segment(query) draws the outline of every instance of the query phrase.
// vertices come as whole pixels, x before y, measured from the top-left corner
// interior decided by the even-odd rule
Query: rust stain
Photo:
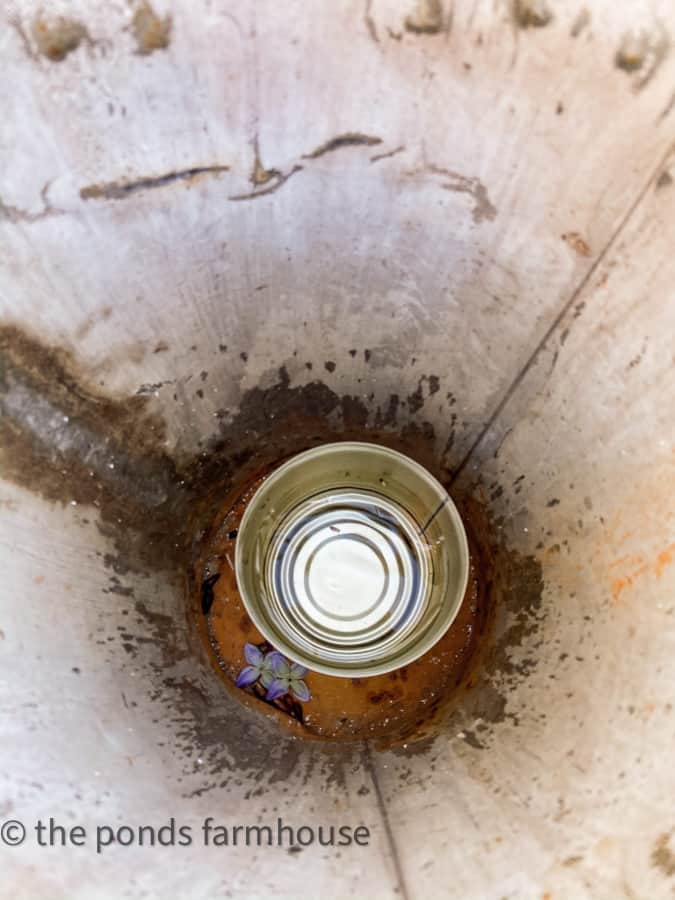
[[[539,28],[544,27],[550,23],[553,18],[553,14],[545,0],[514,0],[513,7],[513,17],[516,24],[521,28],[526,29],[532,27]]]
[[[404,151],[406,146],[401,145],[396,148],[390,151],[376,154],[370,157],[371,163],[392,157]]]
[[[194,183],[200,179],[209,176],[218,176],[230,170],[226,164],[194,167],[153,176],[146,176],[135,179],[123,179],[116,181],[89,185],[80,189],[80,197],[84,200],[101,199],[120,200],[141,191],[162,188],[176,182]]]
[[[7,221],[13,224],[26,223],[30,224],[50,217],[63,215],[65,211],[53,206],[48,197],[50,182],[47,182],[43,187],[40,193],[42,203],[42,207],[39,211],[31,212],[25,209],[4,203],[0,197],[0,221]]]
[[[32,25],[32,34],[39,53],[46,58],[54,62],[61,62],[72,52],[77,49],[84,40],[89,40],[87,29],[80,23],[73,19],[65,17],[59,17],[50,21],[37,15]]]
[[[641,566],[644,562],[644,557],[636,554],[628,554],[612,562],[608,567],[610,570],[615,569],[620,567],[624,568],[627,566]]]
[[[245,691],[233,687],[236,676],[246,663],[242,652],[246,640],[260,646],[265,641],[245,613],[233,571],[224,564],[233,555],[241,517],[252,494],[269,473],[267,466],[248,483],[230,493],[209,532],[194,578],[193,609],[208,652],[227,689],[244,705],[274,718],[286,730],[298,737],[336,741],[371,740],[378,749],[421,740],[436,732],[446,717],[472,670],[470,666],[486,627],[487,600],[479,586],[476,564],[478,551],[474,546],[472,557],[472,573],[466,597],[456,621],[434,647],[423,657],[398,672],[347,681],[311,671],[305,679],[313,698],[305,705],[269,703],[257,689]],[[204,605],[204,585],[210,590],[207,610]]]
[[[477,177],[466,176],[443,167],[429,164],[428,171],[446,178],[445,183],[441,184],[441,188],[448,191],[467,194],[473,199],[474,205],[472,212],[473,221],[477,224],[485,220],[493,221],[497,214],[497,209],[491,201],[485,186]]]
[[[577,554],[577,561],[564,552],[564,541],[541,541],[538,549],[539,559],[545,561],[549,575],[555,572],[556,584],[571,590],[581,590],[589,577],[605,586],[603,600],[611,607],[619,607],[634,594],[637,598],[641,580],[660,578],[675,561],[675,546],[672,542],[672,512],[667,503],[673,488],[673,475],[669,462],[662,466],[656,466],[646,474],[648,478],[632,488],[622,497],[620,508],[604,512],[596,527],[589,521],[584,524],[584,541],[587,545],[587,553]],[[586,509],[600,511],[596,502],[591,505],[586,504]],[[625,479],[625,473],[617,472],[617,480]],[[653,588],[657,582],[648,582]]]
[[[361,146],[370,146],[377,145],[382,143],[382,139],[378,137],[355,132],[348,132],[335,137],[322,144],[308,154],[304,154],[302,158],[307,159],[315,159],[327,154],[346,147]]]
[[[663,171],[660,175],[656,183],[656,189],[661,189],[670,186],[673,182],[673,178],[668,171]]]
[[[612,604],[617,605],[624,590],[633,585],[633,579],[629,576],[625,576],[614,580],[611,585],[612,599]]]
[[[159,17],[148,2],[145,0],[137,6],[132,19],[131,27],[137,46],[137,54],[148,55],[158,50],[166,49],[169,45],[172,25],[172,19],[169,14],[163,18]]]
[[[591,257],[591,248],[585,239],[577,232],[566,232],[561,237],[578,255],[585,257]]]
[[[364,14],[364,22],[369,35],[374,43],[379,43],[379,39],[376,25],[371,13],[372,0],[366,0],[366,4]]]
[[[364,423],[381,421],[368,431],[370,439],[404,451],[447,482],[450,470],[438,456],[432,424],[408,421],[403,404],[390,403],[388,411],[366,406],[358,396],[339,396],[319,380],[294,386],[283,365],[275,385],[247,390],[231,423],[220,423],[204,451],[194,456],[166,453],[166,422],[149,408],[146,396],[108,396],[65,348],[43,344],[35,337],[6,324],[0,330],[0,452],[4,478],[58,504],[93,505],[99,510],[98,529],[110,545],[100,564],[111,570],[109,593],[126,606],[120,649],[136,658],[135,665],[143,671],[149,700],[161,704],[162,715],[176,730],[174,749],[191,779],[202,777],[195,795],[234,779],[249,779],[260,788],[287,780],[293,772],[307,779],[319,760],[326,780],[344,784],[345,774],[359,764],[361,750],[349,744],[315,746],[281,736],[269,706],[252,717],[209,672],[201,641],[190,627],[180,591],[166,605],[141,602],[122,580],[128,572],[160,573],[183,586],[186,571],[194,571],[197,534],[207,548],[216,537],[206,529],[228,494],[273,461],[328,440],[363,437]],[[461,514],[476,539],[476,567],[489,609],[498,604],[502,614],[489,643],[476,641],[474,657],[470,633],[458,647],[469,662],[467,689],[456,712],[459,720],[482,721],[464,740],[473,748],[487,746],[491,727],[510,717],[505,693],[537,664],[513,655],[539,628],[543,585],[541,564],[510,549],[490,526],[487,511],[476,511],[470,495],[461,500]],[[410,668],[379,685],[360,683],[360,692],[402,690],[408,697],[417,683]],[[224,544],[223,575],[214,586],[213,616],[222,612],[228,602],[223,593],[232,566]],[[416,736],[446,715],[433,697],[428,725],[415,716],[410,725]],[[243,615],[234,624],[247,638],[255,632]],[[417,742],[415,750],[402,748],[401,753],[426,752],[429,744]],[[464,605],[468,616],[483,594]],[[435,376],[429,376],[429,393],[437,392]],[[462,661],[449,659],[459,678]],[[375,715],[376,704],[369,703],[363,715]],[[204,761],[197,773],[194,760],[197,754]],[[229,542],[237,537],[231,528],[226,533]],[[296,734],[307,733],[298,721]]]
[[[570,36],[574,38],[578,37],[585,28],[589,25],[591,18],[589,10],[584,7],[579,13],[572,25],[570,32]]]
[[[443,8],[440,0],[418,0],[416,7],[413,13],[406,17],[404,24],[406,31],[416,34],[432,35],[437,34],[442,30],[443,24]]]
[[[636,72],[644,65],[648,50],[648,37],[643,33],[637,35],[630,33],[625,34],[619,47],[616,52],[614,60],[616,67],[628,73]]]
[[[675,552],[675,542],[668,546],[657,555],[655,567],[655,573],[657,578],[661,577],[665,568],[673,563],[673,555]]]
[[[300,165],[296,164],[288,171],[284,173],[274,170],[275,173],[272,177],[266,178],[265,182],[258,182],[258,184],[266,184],[266,186],[260,188],[256,187],[252,191],[241,194],[232,195],[227,198],[231,201],[241,201],[252,200],[270,194],[274,192],[283,185],[295,174],[304,168]],[[261,172],[255,168],[255,164],[250,180],[254,181],[255,177],[260,177]],[[273,171],[273,170],[265,170],[266,174]]]
[[[670,848],[669,844],[674,832],[670,832],[661,834],[655,843],[650,857],[652,865],[663,873],[667,877],[675,876],[675,853]]]
[[[624,35],[620,45],[615,53],[614,62],[617,68],[629,74],[642,73],[634,79],[633,90],[638,92],[645,88],[655,76],[665,60],[670,50],[670,36],[662,23],[657,23],[653,31],[629,32]]]
[[[675,543],[671,543],[658,553],[652,561],[646,561],[639,555],[629,555],[616,560],[608,566],[609,570],[626,567],[629,569],[617,577],[611,579],[611,599],[612,605],[618,605],[624,592],[633,586],[636,580],[642,576],[653,573],[659,579],[667,567],[673,563],[675,551]]]
[[[280,178],[282,174],[278,169],[272,168],[266,168],[261,161],[259,149],[259,142],[257,136],[254,140],[254,160],[250,176],[251,183],[255,188],[266,184],[272,180]]]

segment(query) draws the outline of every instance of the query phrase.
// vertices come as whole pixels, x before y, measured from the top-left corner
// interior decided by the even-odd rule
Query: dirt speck
[[[481,743],[474,732],[470,730],[465,730],[462,732],[463,740],[475,749],[485,749],[485,745]]]
[[[339,135],[328,140],[316,148],[310,153],[302,155],[304,159],[315,159],[327,154],[346,147],[367,146],[377,145],[382,143],[382,139],[378,137],[354,132],[347,132]]]
[[[585,239],[577,232],[567,232],[560,236],[578,255],[585,257],[591,257],[591,248]]]
[[[518,27],[525,29],[532,27],[539,28],[544,27],[550,23],[553,18],[553,14],[546,0],[514,0],[513,9],[513,18]]]
[[[663,24],[658,22],[648,32],[630,33],[625,35],[615,57],[615,63],[617,67],[629,73],[640,72],[633,78],[633,90],[640,93],[653,79],[663,64],[671,50],[671,36]]]
[[[671,174],[667,171],[663,171],[660,175],[656,182],[656,188],[661,189],[670,186],[673,182],[673,178]]]
[[[416,390],[409,395],[407,399],[408,407],[411,413],[416,413],[424,404],[424,398],[422,388],[422,386],[425,380],[424,375],[419,381]]]
[[[446,168],[434,165],[430,165],[427,170],[435,174],[444,177],[445,181],[440,186],[443,190],[469,195],[473,201],[472,217],[474,222],[478,224],[485,220],[491,221],[495,219],[498,211],[490,199],[485,185],[476,177],[466,176]]]
[[[229,171],[229,166],[217,164],[208,166],[197,166],[182,170],[176,170],[156,175],[149,175],[131,179],[121,179],[111,182],[91,184],[80,188],[80,197],[84,200],[122,200],[138,192],[162,188],[175,183],[182,183],[189,186],[207,177],[218,176],[225,172]]]
[[[628,73],[632,73],[641,69],[645,62],[649,51],[649,40],[647,35],[643,32],[636,34],[631,32],[624,35],[620,45],[615,54],[614,61],[617,68]]]
[[[158,50],[166,49],[169,45],[172,25],[172,19],[169,14],[163,18],[157,15],[150,4],[144,1],[137,6],[132,19],[131,28],[137,47],[137,54],[148,55]]]
[[[443,27],[443,8],[440,0],[418,0],[415,10],[405,18],[404,24],[406,31],[416,34],[434,35],[439,33]]]
[[[61,62],[72,52],[78,48],[83,41],[89,39],[87,30],[82,24],[75,20],[67,17],[59,17],[50,21],[38,15],[32,23],[32,34],[39,53],[46,58],[54,62]]]
[[[591,17],[589,10],[585,7],[580,10],[580,11],[573,23],[570,30],[570,36],[573,38],[577,38],[590,23]]]
[[[282,174],[278,169],[265,167],[262,163],[260,155],[258,138],[256,137],[253,143],[254,155],[254,159],[249,179],[254,188],[265,185],[274,179],[280,178]]]
[[[661,871],[666,877],[671,877],[675,876],[675,851],[671,846],[671,842],[674,832],[673,831],[661,834],[653,846],[650,859],[653,866]]]

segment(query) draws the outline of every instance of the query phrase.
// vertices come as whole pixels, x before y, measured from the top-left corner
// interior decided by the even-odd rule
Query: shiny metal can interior
[[[469,577],[469,549],[461,518],[446,490],[424,468],[405,455],[373,443],[344,441],[322,445],[291,458],[268,477],[249,500],[237,532],[235,562],[237,582],[247,612],[271,645],[311,670],[346,678],[362,678],[399,669],[428,652],[449,629],[465,596]]]

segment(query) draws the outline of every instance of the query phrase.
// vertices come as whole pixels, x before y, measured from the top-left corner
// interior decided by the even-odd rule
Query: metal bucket
[[[162,2],[121,5],[21,0],[4,11],[0,193],[0,550],[3,559],[0,678],[4,715],[0,804],[3,897],[24,898],[297,897],[456,898],[460,900],[669,897],[675,886],[673,711],[675,664],[673,284],[675,18],[671,3],[478,2],[363,0],[341,4]],[[306,447],[344,438],[388,443],[427,465],[475,524],[477,580],[489,596],[490,629],[462,696],[433,731],[383,750],[368,740],[317,741],[281,727],[279,716],[225,688],[193,614],[194,567],[215,506],[244,475]]]

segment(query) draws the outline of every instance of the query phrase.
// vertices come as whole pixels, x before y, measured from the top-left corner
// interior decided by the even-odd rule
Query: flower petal
[[[296,698],[301,701],[307,701],[311,699],[311,694],[308,687],[302,679],[292,679],[290,682],[290,689]]]
[[[270,684],[268,690],[266,700],[274,700],[288,692],[288,684],[286,680],[279,678],[275,678]]]
[[[264,657],[262,652],[253,644],[247,642],[244,646],[244,654],[247,661],[250,665],[259,666],[262,664]]]
[[[282,676],[288,676],[290,673],[290,668],[288,660],[280,652],[275,650],[268,653],[265,658],[265,662],[269,664],[275,675]]]
[[[236,687],[244,687],[254,683],[258,679],[260,672],[257,666],[246,666],[239,674],[236,681]]]
[[[296,663],[292,663],[290,667],[290,677],[297,679],[302,679],[306,676],[308,672],[307,668],[301,665]]]
[[[268,688],[274,679],[274,674],[269,669],[263,668],[261,671],[259,680],[263,687]]]

